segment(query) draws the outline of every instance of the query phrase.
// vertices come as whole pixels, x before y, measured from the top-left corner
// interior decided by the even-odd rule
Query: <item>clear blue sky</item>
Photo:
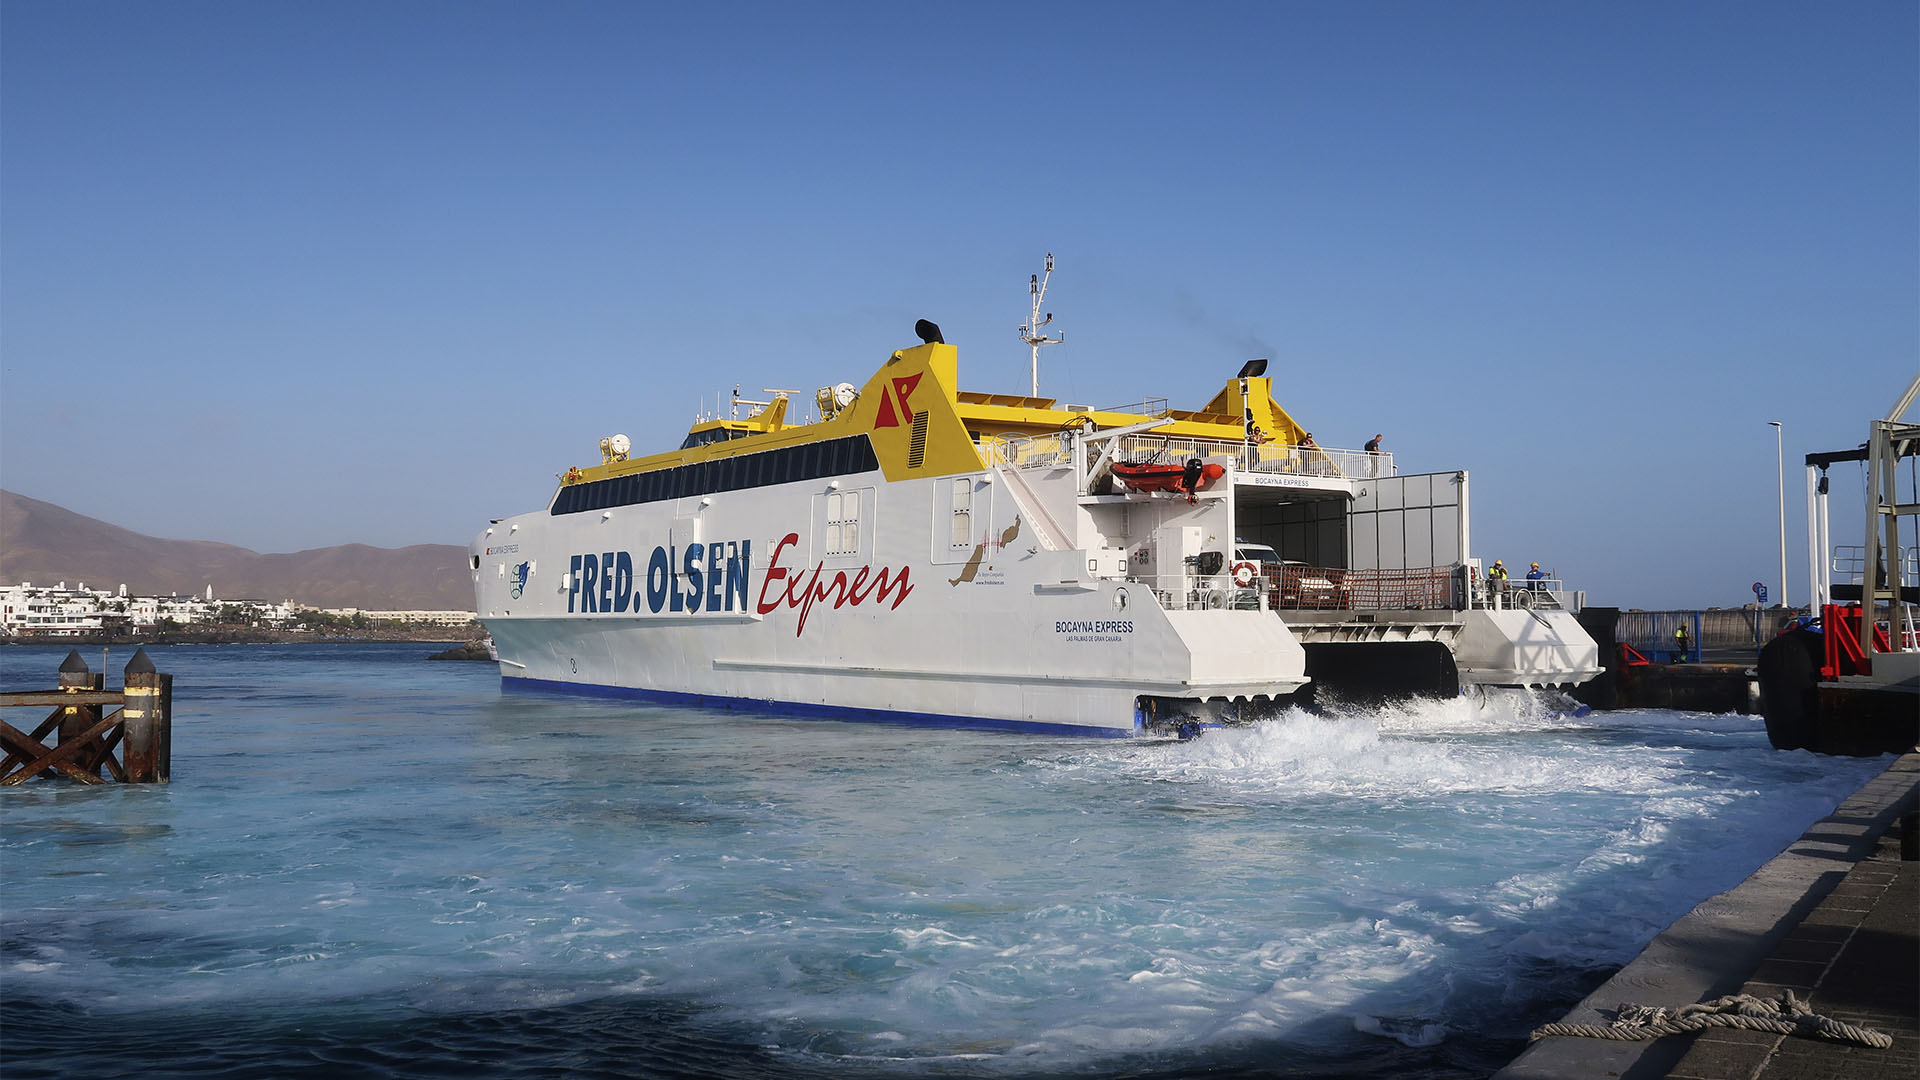
[[[0,4],[0,486],[151,534],[287,551],[339,543],[465,543],[487,519],[539,506],[566,466],[594,462],[598,437],[624,430],[643,451],[676,445],[704,395],[862,380],[928,316],[960,347],[964,389],[1022,392],[1027,279],[1050,250],[1059,263],[1048,305],[1069,342],[1043,353],[1042,392],[1109,406],[1156,395],[1195,408],[1250,356],[1271,356],[1281,399],[1326,445],[1355,447],[1380,430],[1405,471],[1471,470],[1477,554],[1552,566],[1599,604],[1736,606],[1777,573],[1773,419],[1785,422],[1792,596],[1806,599],[1801,454],[1856,445],[1920,366],[1920,28],[1912,0],[1811,3],[1125,4],[119,3]],[[1842,501],[1835,519],[1857,537],[1858,504]]]

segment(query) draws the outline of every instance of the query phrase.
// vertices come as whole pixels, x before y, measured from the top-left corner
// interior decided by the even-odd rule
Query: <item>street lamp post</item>
[[[1769,421],[1776,431],[1777,482],[1779,505],[1779,546],[1780,576],[1779,580],[1780,604],[1783,608],[1791,608],[1788,596],[1784,489],[1783,429],[1780,421]]]

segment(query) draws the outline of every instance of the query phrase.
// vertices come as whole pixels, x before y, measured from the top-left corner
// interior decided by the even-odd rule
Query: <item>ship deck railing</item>
[[[1071,440],[1064,432],[1035,436],[1014,433],[984,437],[974,445],[988,466],[1006,466],[1021,469],[1030,469],[1064,467],[1071,464]]]
[[[1831,549],[1829,571],[1833,583],[1860,585],[1865,581],[1865,545],[1836,545]],[[1893,563],[1898,569],[1901,584],[1920,585],[1920,544],[1899,548]]]
[[[1248,586],[1235,586],[1225,572],[1210,576],[1191,572],[1163,577],[1130,572],[1127,581],[1151,588],[1163,608],[1170,610],[1235,609],[1338,612],[1499,610],[1578,611],[1584,606],[1584,593],[1567,589],[1561,578],[1494,582],[1464,566],[1396,568],[1352,568],[1313,566],[1291,563],[1262,565],[1260,578]]]
[[[1498,580],[1490,580],[1480,574],[1472,574],[1468,578],[1473,584],[1470,606],[1475,609],[1496,610],[1535,609],[1539,610],[1578,609],[1577,595],[1568,591],[1561,579],[1551,577],[1531,580],[1521,577]]]
[[[1208,577],[1192,574],[1162,576],[1129,574],[1127,583],[1145,586],[1151,590],[1164,610],[1262,610],[1270,606],[1271,596],[1257,584],[1244,587],[1234,585],[1223,575]]]
[[[1239,472],[1312,476],[1336,479],[1361,479],[1397,475],[1392,453],[1317,447],[1281,446],[1271,443],[1153,435],[1149,433],[1119,437],[1113,459],[1120,462],[1181,464],[1193,457],[1216,461],[1227,458]],[[1065,467],[1071,464],[1072,440],[1069,432],[1034,435],[1011,433],[984,437],[975,444],[987,464],[1026,469]]]
[[[1207,577],[1191,573],[1163,578],[1138,574],[1129,575],[1129,581],[1151,587],[1163,607],[1170,610],[1241,609],[1287,611],[1459,611],[1463,606],[1460,585],[1462,575],[1458,567],[1390,568],[1357,569],[1289,564],[1263,566],[1260,579],[1250,586],[1235,586],[1224,574]],[[1478,606],[1564,607],[1560,594],[1541,589],[1525,599],[1479,597]]]
[[[1370,453],[1363,450],[1281,445],[1275,444],[1145,434],[1120,437],[1114,460],[1136,463],[1155,462],[1178,464],[1194,457],[1210,460],[1231,459],[1237,472],[1314,476],[1336,479],[1365,479],[1396,474],[1391,452]]]

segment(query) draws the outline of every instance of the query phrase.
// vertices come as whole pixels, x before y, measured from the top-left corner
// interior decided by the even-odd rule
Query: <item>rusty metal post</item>
[[[71,650],[59,669],[58,686],[61,691],[68,693],[99,689],[104,686],[104,675],[95,676],[77,650]],[[102,712],[98,705],[64,706],[55,742],[57,746],[82,735],[99,721]],[[72,760],[75,766],[94,775],[99,773],[98,754],[91,751]]]
[[[165,783],[170,781],[170,720],[171,676],[155,672],[152,662],[142,647],[125,667],[125,702],[122,712],[124,734],[122,743],[127,783]]]

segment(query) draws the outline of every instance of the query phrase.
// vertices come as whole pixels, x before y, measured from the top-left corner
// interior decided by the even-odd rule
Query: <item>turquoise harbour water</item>
[[[1888,763],[1771,751],[1757,718],[1646,711],[1567,717],[1524,695],[1416,704],[1333,717],[1298,714],[1185,742],[1113,742],[791,719],[502,690],[492,665],[424,662],[433,645],[164,647],[152,658],[176,679],[173,784],[130,788],[39,782],[0,791],[0,1069],[8,1077],[573,1077],[1486,1076],[1521,1050],[1527,1029],[1558,1015],[1697,901],[1736,884]],[[50,688],[64,648],[0,648],[0,686]]]

